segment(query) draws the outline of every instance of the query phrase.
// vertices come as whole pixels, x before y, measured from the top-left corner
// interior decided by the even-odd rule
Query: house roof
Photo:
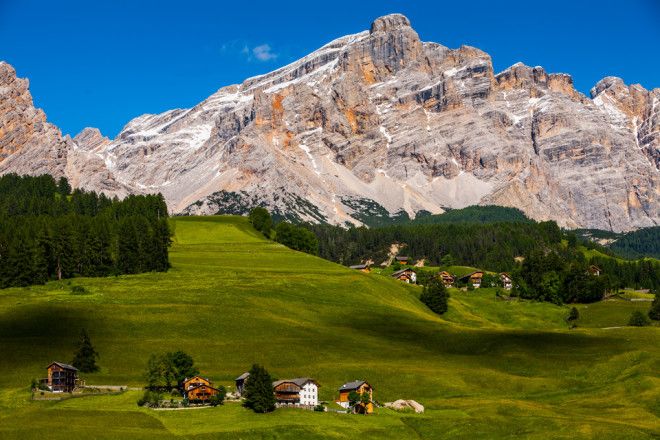
[[[250,375],[250,373],[248,372],[246,372],[242,374],[235,379],[236,381],[240,380],[244,380],[248,378]]]
[[[339,389],[339,391],[347,391],[356,390],[360,388],[361,386],[365,384],[369,385],[366,381],[362,380],[354,380],[356,381],[349,382],[342,385]]]
[[[411,269],[407,268],[394,272],[391,276],[393,277],[397,277],[402,274],[406,272],[410,272],[414,273],[416,272]]]
[[[185,378],[183,381],[184,384],[194,379],[201,379],[207,382],[209,382],[211,381],[207,378],[203,377],[199,375],[197,375],[189,378]]]
[[[293,379],[289,379],[279,380],[272,383],[273,387],[275,387],[283,383],[292,383],[296,385],[301,388],[306,384],[309,382],[311,382],[319,386],[317,382],[314,379],[310,378],[295,378]]]
[[[450,273],[446,271],[442,271],[438,274],[441,276],[449,276],[453,278],[454,276]]]
[[[500,276],[506,276],[507,278],[511,278],[510,274],[505,272],[500,273]]]
[[[184,391],[187,393],[188,393],[202,387],[204,387],[212,389],[216,391],[218,391],[220,390],[210,385],[204,384],[200,384]]]
[[[355,265],[349,266],[349,268],[354,269],[365,269],[369,267],[369,266],[365,264],[361,264],[359,265]]]
[[[395,259],[399,261],[404,260],[408,260],[411,258],[407,256],[396,256]]]
[[[62,368],[64,369],[77,371],[79,370],[75,367],[71,365],[55,361],[50,363],[47,368],[51,367],[53,365],[57,365]]]
[[[473,272],[468,274],[460,278],[462,280],[468,278],[469,278],[476,274],[481,274],[482,277],[484,274],[484,272],[482,271],[475,271]]]

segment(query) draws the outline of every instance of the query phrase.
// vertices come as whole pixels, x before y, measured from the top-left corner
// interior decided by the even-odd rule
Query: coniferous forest
[[[68,278],[76,276],[101,276],[138,273],[152,271],[165,271],[169,268],[168,249],[170,242],[167,207],[162,195],[129,196],[122,200],[108,198],[104,195],[72,188],[64,177],[57,181],[49,175],[32,177],[11,174],[0,177],[0,288],[41,284],[50,280]]]

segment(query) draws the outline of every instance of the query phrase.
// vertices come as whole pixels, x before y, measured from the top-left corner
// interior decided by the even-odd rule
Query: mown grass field
[[[319,438],[602,439],[651,439],[660,436],[660,328],[609,328],[624,326],[633,307],[645,310],[650,304],[611,301],[579,307],[582,316],[579,328],[569,331],[564,321],[569,308],[530,302],[497,300],[490,289],[468,292],[453,291],[449,312],[442,318],[431,313],[417,300],[420,290],[380,275],[359,273],[262,239],[241,217],[195,217],[174,219],[176,234],[171,253],[172,269],[165,273],[53,282],[44,286],[0,291],[0,439],[180,438],[295,439]],[[425,414],[398,413],[382,409],[370,417],[288,410],[258,416],[232,403],[216,408],[181,411],[156,411],[137,407],[138,390],[115,396],[92,396],[57,402],[30,402],[29,380],[44,376],[45,367],[51,360],[70,361],[80,329],[86,327],[100,355],[101,372],[85,375],[88,384],[142,386],[145,364],[150,353],[181,349],[191,354],[202,372],[220,384],[233,385],[232,379],[255,362],[264,364],[275,377],[310,376],[321,382],[320,399],[332,400],[342,382],[364,377],[375,387],[375,398],[381,402],[402,398],[415,399],[427,407]],[[72,295],[71,285],[85,286],[88,295]]]

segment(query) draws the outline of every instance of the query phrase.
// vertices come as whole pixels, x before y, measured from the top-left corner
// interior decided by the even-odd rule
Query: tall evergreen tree
[[[273,391],[272,383],[272,379],[268,372],[261,366],[254,364],[249,372],[250,374],[249,378],[245,383],[244,395],[245,399],[243,406],[252,410],[257,413],[265,413],[274,411],[276,402]]]
[[[419,299],[430,308],[434,312],[441,315],[447,311],[449,294],[446,288],[442,282],[436,278],[431,278],[424,287],[423,291]]]
[[[81,332],[78,348],[72,361],[72,365],[76,367],[80,372],[87,373],[95,372],[99,370],[99,368],[96,364],[96,360],[99,356],[92,344],[87,331],[83,328]]]

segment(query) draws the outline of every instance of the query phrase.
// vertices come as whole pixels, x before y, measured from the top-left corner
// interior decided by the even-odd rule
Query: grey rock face
[[[281,69],[223,88],[192,109],[174,109],[159,115],[143,115],[129,122],[113,141],[88,128],[71,141],[54,128],[41,135],[48,142],[30,142],[24,130],[36,116],[27,87],[11,73],[0,74],[0,121],[14,121],[10,129],[0,126],[1,171],[28,170],[34,165],[70,176],[77,185],[121,195],[130,192],[162,192],[173,212],[205,214],[261,205],[291,219],[359,224],[361,215],[353,199],[396,215],[481,204],[516,206],[535,219],[554,219],[563,226],[623,230],[658,224],[660,115],[660,89],[648,91],[638,85],[627,86],[618,78],[605,78],[594,87],[589,98],[576,91],[568,74],[547,74],[543,68],[517,64],[495,75],[489,55],[468,45],[455,49],[421,41],[405,16],[394,14],[376,19],[369,30],[334,40],[313,53]],[[35,155],[55,154],[56,158],[38,159]]]

